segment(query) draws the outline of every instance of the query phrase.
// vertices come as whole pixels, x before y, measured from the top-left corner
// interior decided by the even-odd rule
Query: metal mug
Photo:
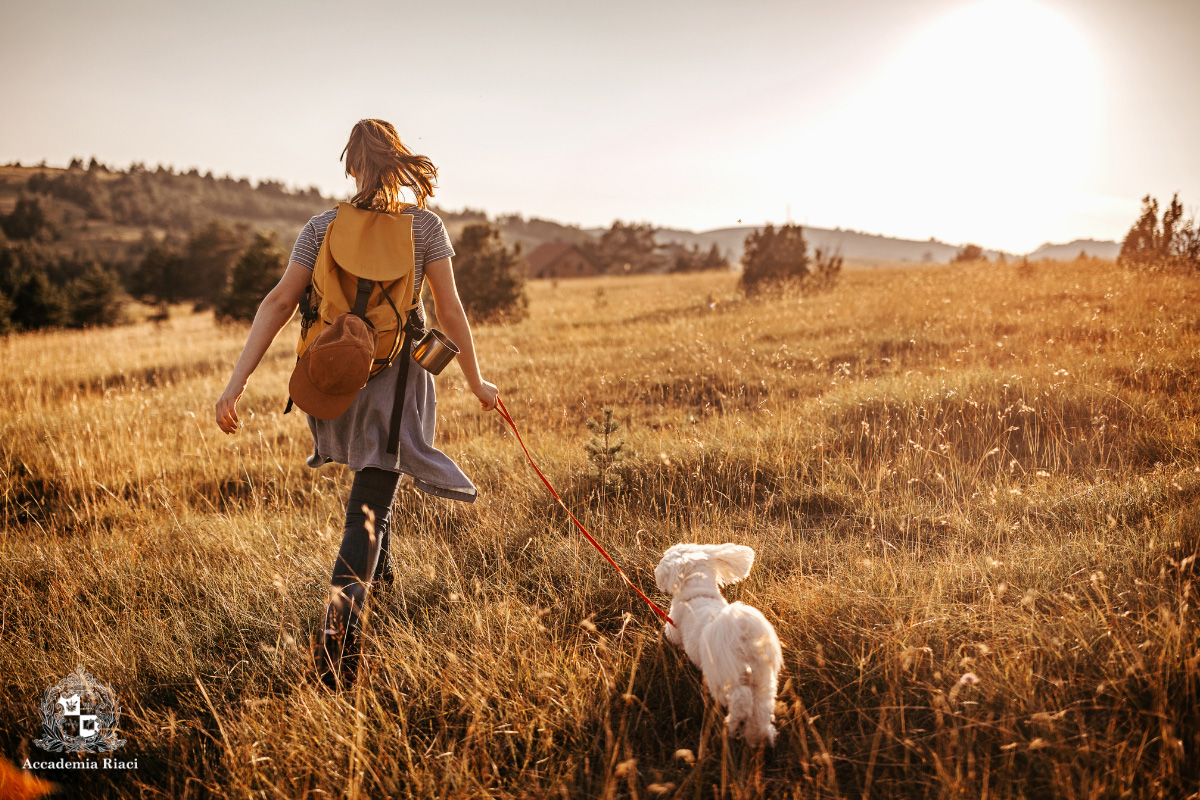
[[[460,352],[458,347],[443,333],[432,327],[416,344],[413,351],[413,357],[423,368],[435,375],[439,374]]]

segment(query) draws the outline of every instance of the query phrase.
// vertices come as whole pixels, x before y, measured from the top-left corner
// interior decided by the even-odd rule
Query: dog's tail
[[[743,675],[751,674],[751,681],[762,675],[774,674],[784,667],[784,655],[774,629],[759,609],[738,602],[728,604],[703,632],[704,647],[702,668],[705,674],[722,675],[730,684],[726,691],[732,691],[733,686],[746,680]],[[775,686],[768,688],[774,694]]]

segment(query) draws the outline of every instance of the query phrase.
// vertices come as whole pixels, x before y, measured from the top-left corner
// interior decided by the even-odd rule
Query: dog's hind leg
[[[751,704],[752,708],[747,721],[746,740],[752,743],[773,746],[776,738],[776,729],[772,724],[774,711],[777,682],[773,672],[767,679],[758,681],[754,688],[754,694]]]
[[[738,684],[730,689],[725,699],[728,713],[725,720],[727,733],[731,736],[743,736],[749,732],[749,726],[752,722],[754,707],[754,695],[750,686],[743,684]]]

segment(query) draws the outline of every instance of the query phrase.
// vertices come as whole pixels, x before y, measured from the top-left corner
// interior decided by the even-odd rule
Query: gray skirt
[[[478,494],[478,490],[452,459],[434,447],[437,403],[433,376],[410,358],[398,451],[396,455],[387,454],[387,442],[399,363],[395,363],[368,381],[345,413],[333,420],[320,420],[308,415],[308,423],[314,439],[314,452],[305,463],[314,468],[333,462],[345,464],[355,471],[370,467],[411,475],[416,487],[431,495],[473,503]]]

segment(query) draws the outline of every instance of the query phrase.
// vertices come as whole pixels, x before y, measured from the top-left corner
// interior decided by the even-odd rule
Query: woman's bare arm
[[[291,261],[288,265],[284,274],[278,283],[266,296],[256,312],[247,341],[235,366],[230,380],[216,405],[216,421],[221,430],[230,434],[236,432],[239,422],[236,411],[236,405],[242,394],[251,375],[278,334],[293,316],[312,277],[312,270],[297,262]]]
[[[445,332],[460,350],[456,359],[471,390],[480,401],[484,410],[490,410],[496,406],[498,391],[496,386],[482,378],[473,342],[472,332],[455,285],[451,259],[447,257],[425,264],[425,277],[433,294],[437,318]]]

